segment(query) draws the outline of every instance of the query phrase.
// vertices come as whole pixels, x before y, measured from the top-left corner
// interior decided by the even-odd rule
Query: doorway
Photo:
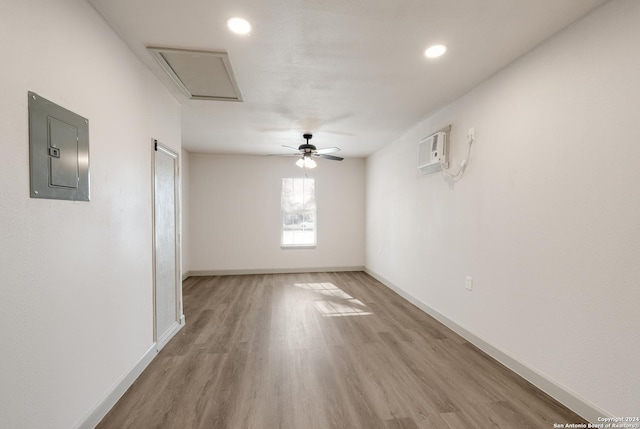
[[[177,153],[153,139],[153,177],[154,181],[153,192],[153,238],[154,320],[154,339],[159,352],[184,324],[180,267],[179,181],[179,157]]]

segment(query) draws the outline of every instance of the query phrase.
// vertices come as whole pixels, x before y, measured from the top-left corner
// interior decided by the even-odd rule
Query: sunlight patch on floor
[[[369,315],[373,314],[364,303],[348,294],[332,283],[330,282],[325,282],[321,283],[298,283],[294,286],[312,291],[326,299],[318,299],[314,301],[314,306],[323,317],[336,317]]]

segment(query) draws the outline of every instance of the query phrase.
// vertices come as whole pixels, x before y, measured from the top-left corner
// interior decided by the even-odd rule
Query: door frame
[[[183,303],[181,273],[181,237],[180,230],[181,221],[180,212],[181,202],[180,198],[181,194],[180,189],[180,159],[179,154],[167,146],[160,143],[155,139],[152,139],[152,251],[153,300],[153,339],[157,353],[166,345],[185,324],[185,318],[183,310]],[[175,285],[176,319],[170,328],[164,333],[157,332],[158,321],[157,318],[157,285],[156,220],[156,160],[159,153],[173,158],[174,162],[174,182],[175,238]]]

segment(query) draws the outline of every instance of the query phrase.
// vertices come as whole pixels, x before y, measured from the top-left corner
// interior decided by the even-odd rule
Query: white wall
[[[364,225],[365,163],[363,159],[347,159],[341,162],[319,160],[317,169],[303,171],[295,165],[295,158],[190,154],[190,247],[191,262],[187,269],[193,272],[257,271],[270,272],[276,270],[364,267]],[[280,232],[281,218],[280,203],[281,181],[282,177],[304,177],[305,172],[316,180],[317,216],[317,245],[316,249],[284,250],[280,248]]]
[[[639,81],[640,1],[612,1],[526,55],[454,103],[432,115],[367,160],[367,228],[366,265],[369,270],[582,400],[615,416],[637,416],[640,409],[640,321],[639,315],[640,291],[640,86]],[[421,137],[452,123],[454,165],[458,165],[465,153],[467,128],[475,127],[477,139],[466,175],[458,184],[448,184],[439,173],[422,177],[416,170],[417,145]],[[465,291],[465,275],[474,277],[474,292]]]
[[[4,60],[0,72],[1,183],[0,194],[0,316],[2,352],[0,356],[0,426],[15,428],[69,428],[79,424],[113,386],[153,345],[151,234],[151,140],[153,136],[180,151],[180,106],[84,0],[0,0],[0,43]],[[28,123],[27,100],[28,89],[89,119],[90,145],[91,202],[29,199]]]

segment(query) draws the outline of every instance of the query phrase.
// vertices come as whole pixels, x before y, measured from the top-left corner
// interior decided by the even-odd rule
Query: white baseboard
[[[93,429],[104,417],[145,369],[157,354],[157,347],[155,342],[143,355],[134,366],[119,379],[112,386],[104,395],[75,427],[77,429]]]
[[[535,369],[528,366],[515,357],[491,344],[449,319],[445,316],[397,286],[370,270],[365,268],[365,272],[446,326],[490,356],[528,381],[553,398],[591,423],[601,423],[598,418],[613,416],[579,395],[542,374]]]
[[[75,427],[75,429],[93,429],[101,421],[152,361],[160,351],[185,325],[185,316],[182,315],[179,322],[174,325],[168,335],[166,335],[157,343],[153,343],[133,367],[111,386],[105,394]]]
[[[184,327],[186,320],[184,314],[183,314],[178,321],[173,324],[162,337],[158,338],[157,343],[157,352],[159,353],[170,340]]]
[[[227,270],[195,270],[189,271],[183,274],[183,280],[192,276],[213,276],[236,275],[274,274],[308,273],[329,272],[363,271],[365,271],[365,266],[348,266],[346,267],[335,267],[291,268],[261,269],[249,269]]]

